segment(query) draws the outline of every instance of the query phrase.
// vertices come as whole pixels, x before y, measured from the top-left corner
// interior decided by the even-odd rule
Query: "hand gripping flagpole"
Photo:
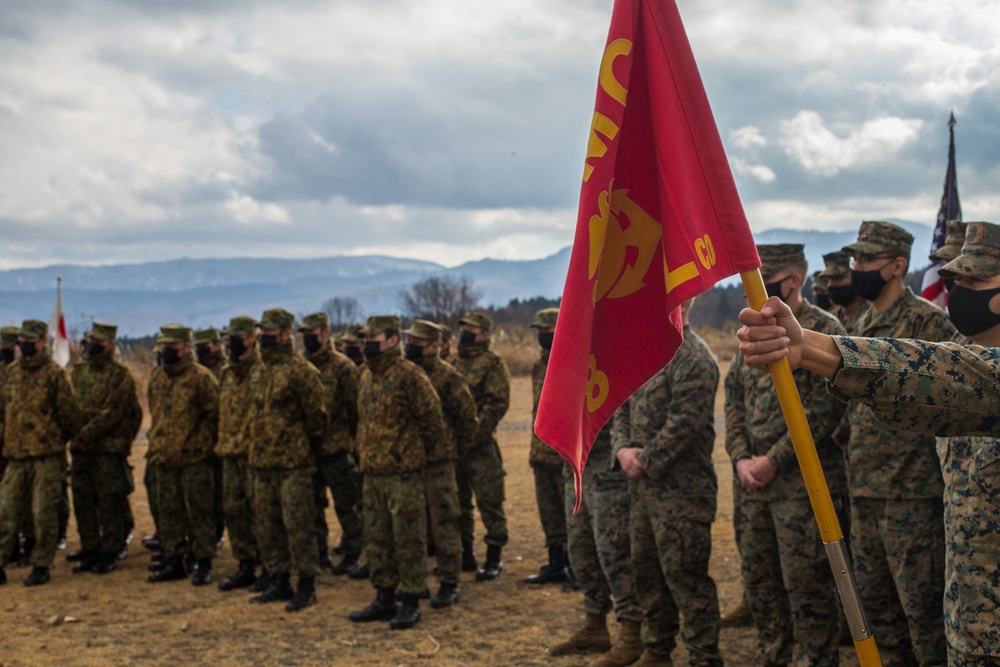
[[[861,667],[878,667],[882,665],[871,629],[856,587],[850,559],[835,510],[788,360],[782,359],[769,364],[769,368],[820,532],[859,659]],[[759,269],[740,273],[750,307],[759,311],[768,299]]]

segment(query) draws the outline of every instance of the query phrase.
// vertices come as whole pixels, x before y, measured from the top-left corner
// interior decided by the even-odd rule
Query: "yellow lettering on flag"
[[[597,369],[596,358],[592,353],[589,358],[587,383],[586,386],[586,397],[588,410],[592,413],[598,410],[604,403],[607,398],[609,389],[609,382],[606,374]]]
[[[613,140],[617,135],[619,129],[612,120],[595,110],[593,118],[588,142],[587,159],[596,158],[602,158],[605,154],[607,150],[607,144],[602,140],[600,135],[606,136],[609,140]],[[583,181],[587,182],[594,169],[592,165],[585,162],[584,174]]]
[[[621,298],[636,292],[644,287],[644,279],[653,261],[662,232],[662,226],[627,196],[628,189],[613,189],[613,179],[608,188],[597,197],[599,214],[591,217],[589,225],[590,236],[589,275],[591,279],[597,274],[593,297],[594,305],[603,298]],[[624,229],[619,220],[619,215],[624,215],[628,221],[628,227]],[[628,262],[630,248],[634,250],[634,260]]]
[[[599,77],[600,88],[613,99],[623,106],[626,106],[627,90],[615,76],[613,69],[614,62],[618,57],[630,55],[632,48],[632,42],[625,39],[617,39],[610,43],[603,54]],[[612,120],[605,115],[595,110],[589,135],[586,160],[599,159],[603,157],[607,151],[607,144],[602,140],[600,134],[612,141],[617,136],[619,128]],[[585,161],[583,181],[587,183],[594,170],[594,166]]]

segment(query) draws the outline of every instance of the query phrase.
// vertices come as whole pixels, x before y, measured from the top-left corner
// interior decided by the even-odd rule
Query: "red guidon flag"
[[[674,0],[616,0],[600,69],[597,95],[584,169],[576,233],[547,373],[535,424],[536,434],[568,460],[575,472],[578,504],[582,471],[596,435],[621,404],[672,359],[683,338],[678,305],[733,274],[758,268],[760,263],[717,128]]]

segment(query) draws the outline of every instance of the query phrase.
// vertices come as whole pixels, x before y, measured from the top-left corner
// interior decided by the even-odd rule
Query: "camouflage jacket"
[[[67,443],[78,431],[82,422],[82,415],[68,375],[44,350],[31,360],[21,359],[10,364],[4,371],[0,391],[0,431],[2,437],[4,458],[18,460],[63,454]]]
[[[249,443],[253,435],[248,428],[253,408],[251,393],[252,386],[261,380],[264,370],[259,351],[255,349],[245,360],[226,365],[220,381],[219,420],[219,434],[214,453],[220,457],[234,457],[247,458],[249,450]]]
[[[847,314],[842,306],[835,306],[830,313],[840,321],[848,335],[857,335],[856,330],[859,321],[868,317],[868,313],[872,308],[870,302],[866,300],[862,300],[859,309],[852,314]]]
[[[499,423],[509,409],[510,395],[510,375],[505,362],[498,356],[488,350],[489,340],[459,347],[459,358],[455,368],[466,378],[476,402],[479,421],[476,438],[472,446],[477,446],[497,442],[495,432]]]
[[[856,402],[849,407],[851,420],[848,454],[848,469],[850,473],[850,492],[853,497],[886,498],[940,498],[944,489],[933,438],[920,434],[899,432],[878,422],[868,407]],[[871,310],[858,322],[857,335],[868,338],[916,338],[927,341],[951,340],[958,332],[944,311],[916,295],[908,287],[906,293],[881,314]]]
[[[248,458],[251,467],[262,469],[292,469],[315,465],[315,456],[325,435],[328,419],[323,385],[318,370],[311,364],[293,351],[291,342],[262,352],[264,371],[258,380],[251,382],[250,390],[252,405],[250,419],[251,437]]]
[[[328,424],[325,437],[317,454],[320,458],[328,457],[343,451],[353,452],[355,448],[355,439],[358,421],[357,402],[360,370],[348,357],[335,351],[329,342],[327,346],[307,358],[319,371],[325,395]]]
[[[217,380],[221,383],[222,376],[228,364],[225,353],[221,350],[216,350],[209,353],[205,356],[203,361],[199,361],[202,365],[210,370]]]
[[[642,449],[639,459],[647,476],[655,486],[659,497],[683,500],[678,506],[691,520],[712,522],[716,511],[717,479],[712,458],[715,438],[714,417],[715,398],[719,382],[719,371],[714,357],[707,345],[689,326],[684,326],[682,343],[672,361],[637,391],[615,414],[611,434],[612,448],[615,454],[622,448],[633,447]]]
[[[445,461],[453,461],[465,454],[476,433],[478,421],[475,401],[466,381],[456,369],[436,356],[424,356],[415,362],[427,375],[439,396],[444,420],[444,436],[441,441],[429,444],[427,451],[427,464]]]
[[[529,462],[532,466],[555,467],[562,465],[564,458],[539,438],[532,427],[532,433],[529,454]],[[541,358],[534,365],[531,373],[533,396],[532,423],[536,417],[543,384],[549,360],[549,351],[543,350]]]
[[[188,357],[173,365],[154,368],[150,380],[148,392],[151,420],[149,435],[148,462],[174,469],[191,466],[210,458],[213,454],[219,426],[219,384],[210,370]]]
[[[784,500],[808,496],[770,372],[754,370],[746,365],[741,354],[736,355],[725,380],[726,449],[733,463],[745,458],[766,455],[777,469],[777,477],[763,489],[741,489],[742,496],[751,500]],[[824,379],[800,368],[793,375],[831,494],[843,493],[846,484],[843,451],[834,441],[832,436],[845,410],[845,405],[827,393]],[[843,334],[843,328],[835,318],[817,307],[803,301],[794,313],[804,327],[828,334]]]
[[[102,453],[128,456],[134,439],[138,432],[142,421],[142,409],[139,401],[135,382],[129,370],[114,358],[114,350],[107,350],[75,366],[72,372],[72,380],[82,415],[83,428],[72,439],[70,450],[75,453]]]
[[[402,349],[398,346],[368,360],[362,371],[358,400],[359,420],[357,443],[361,471],[367,474],[381,475],[396,474],[421,470],[425,465],[428,451],[446,438],[441,403],[428,376],[414,364],[402,358]]]

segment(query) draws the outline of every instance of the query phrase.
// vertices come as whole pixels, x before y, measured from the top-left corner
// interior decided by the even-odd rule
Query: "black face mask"
[[[947,292],[950,294],[956,285],[956,278],[944,278],[943,281],[944,286]]]
[[[35,342],[19,342],[18,345],[20,349],[23,356],[28,357],[33,357],[37,352],[37,346]]]
[[[239,337],[232,337],[229,338],[227,347],[229,356],[231,361],[236,361],[246,352],[247,347],[243,338]]]
[[[854,300],[856,293],[853,285],[844,285],[840,286],[830,286],[828,292],[830,300],[835,304],[841,306],[846,306]]]
[[[11,348],[0,350],[0,360],[8,364],[13,362],[15,358],[15,351],[13,347]]]
[[[318,335],[314,334],[304,334],[303,339],[303,343],[305,348],[310,354],[314,354],[321,349],[321,343]]]
[[[881,269],[872,269],[874,270],[864,271],[852,270],[852,286],[857,294],[869,301],[873,301],[878,298],[888,281],[883,278],[881,274]]]
[[[789,276],[784,279],[765,284],[765,287],[768,298],[776,296],[783,301],[786,301],[788,294],[784,294],[781,285],[791,277]]]
[[[547,351],[551,350],[554,334],[554,332],[540,332],[537,334],[538,342],[542,349]]]
[[[166,365],[173,365],[179,362],[181,359],[180,351],[176,348],[170,347],[165,347],[162,354],[163,364]]]
[[[424,356],[424,347],[413,343],[407,343],[404,348],[405,358],[411,361],[416,361]]]
[[[462,330],[459,337],[459,345],[468,345],[476,342],[476,334],[470,331]]]
[[[207,345],[198,345],[195,349],[196,355],[199,362],[203,362],[208,356],[211,352],[211,348]]]
[[[828,293],[826,294],[815,294],[816,304],[819,307],[825,310],[830,308],[831,304],[831,299]]]
[[[259,339],[260,341],[260,345],[262,349],[269,349],[277,347],[278,343],[276,334],[261,334]]]
[[[368,360],[378,356],[382,353],[380,346],[380,341],[366,341],[364,344],[364,355]]]
[[[364,358],[364,356],[360,348],[356,346],[346,346],[344,350],[344,354],[349,358],[356,363]]]
[[[100,354],[105,351],[105,347],[99,343],[91,343],[87,346],[86,350],[88,357],[94,357]]]
[[[992,311],[989,306],[991,299],[1000,293],[1000,288],[987,290],[974,290],[957,285],[951,291],[948,302],[948,310],[950,318],[960,333],[967,336],[973,336],[1000,324],[1000,315]]]

